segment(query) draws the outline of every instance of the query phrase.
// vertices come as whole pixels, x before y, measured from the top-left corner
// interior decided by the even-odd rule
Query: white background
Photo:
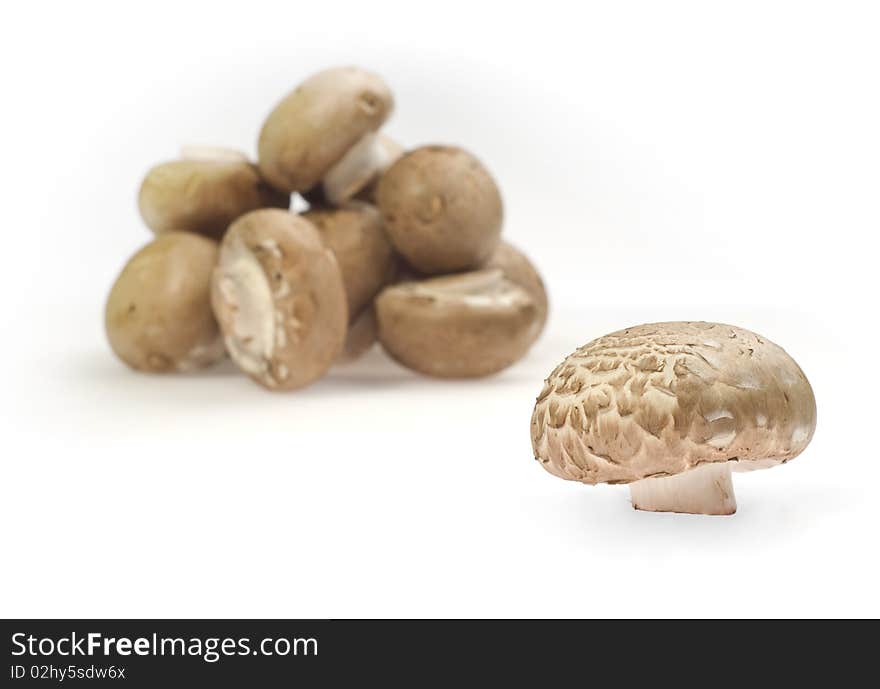
[[[0,389],[0,616],[877,616],[878,600],[877,240],[880,223],[880,50],[876,4],[839,2],[489,3],[282,2],[16,3],[0,24],[3,79],[2,138],[2,385]],[[228,366],[191,377],[153,377],[131,373],[112,357],[103,335],[102,310],[107,291],[128,256],[151,237],[136,214],[135,195],[143,173],[186,143],[225,144],[253,152],[261,121],[277,100],[312,71],[349,62],[383,73],[395,92],[398,106],[387,130],[404,143],[453,142],[474,151],[496,175],[506,200],[506,235],[533,255],[551,290],[553,313],[545,335],[525,360],[495,378],[467,383],[423,379],[386,360],[380,351],[300,392],[271,395]],[[574,348],[604,333],[638,322],[699,318],[742,325],[777,341],[800,363],[814,386],[820,412],[815,440],[791,465],[735,477],[740,512],[727,519],[632,511],[623,487],[589,487],[553,478],[532,459],[527,426],[544,376]]]

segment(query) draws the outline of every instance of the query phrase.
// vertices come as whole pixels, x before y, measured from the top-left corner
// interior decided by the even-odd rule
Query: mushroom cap
[[[279,209],[261,209],[244,215],[231,225],[220,247],[219,263],[214,272],[212,287],[212,303],[230,355],[239,367],[259,383],[271,389],[292,389],[305,386],[323,375],[341,352],[346,335],[348,316],[344,286],[337,262],[331,250],[324,246],[316,228],[303,217]]]
[[[512,244],[502,240],[487,262],[482,267],[486,269],[500,269],[507,279],[523,288],[534,299],[539,315],[539,327],[535,333],[536,340],[545,326],[549,307],[547,294],[543,280],[535,267],[526,255]]]
[[[348,301],[349,314],[358,315],[381,289],[391,281],[396,269],[396,258],[384,230],[381,216],[375,207],[361,202],[350,202],[342,208],[319,208],[308,211],[303,216],[317,228],[325,245],[333,251],[341,271]]]
[[[290,197],[271,188],[262,178],[256,166],[246,161],[235,160],[230,157],[211,159],[197,157],[167,162],[153,167],[142,182],[138,197],[139,210],[147,226],[157,234],[170,231],[188,231],[219,239],[234,220],[246,212],[265,207],[287,208]]]
[[[489,172],[474,156],[460,148],[448,146],[425,146],[407,153],[388,169],[379,181],[376,197],[391,243],[418,271],[428,274],[448,273],[479,268],[491,255],[498,243],[503,219],[503,205],[499,190]]]
[[[734,326],[702,322],[670,322],[634,326],[591,341],[566,358],[548,377],[533,411],[531,431],[534,454],[547,471],[559,477],[589,483],[627,483],[647,478],[675,475],[705,463],[732,461],[734,470],[760,469],[789,461],[803,451],[812,438],[816,421],[815,399],[810,384],[797,364],[783,349],[757,334]]]
[[[322,71],[308,78],[282,100],[268,116],[259,135],[258,156],[260,170],[267,180],[278,189],[287,193],[307,191],[316,185],[330,168],[336,163],[365,135],[378,129],[390,115],[393,108],[393,97],[389,88],[380,76],[356,67],[337,67]]]
[[[222,339],[211,309],[210,298],[211,275],[217,259],[218,247],[215,241],[191,233],[170,232],[159,236],[138,251],[127,263],[111,289],[105,309],[105,327],[110,345],[119,358],[134,369],[152,372],[183,371],[211,364],[225,355]]]
[[[537,308],[527,292],[504,277],[500,270],[487,270],[397,284],[384,289],[375,301],[380,343],[392,357],[407,367],[432,376],[448,378],[479,377],[497,372],[511,365],[525,354],[533,341],[538,322]]]

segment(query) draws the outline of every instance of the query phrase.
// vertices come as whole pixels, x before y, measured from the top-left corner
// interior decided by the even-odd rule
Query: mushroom
[[[495,269],[400,283],[384,289],[375,302],[380,341],[385,350],[395,359],[407,367],[429,375],[448,378],[477,377],[491,374],[508,367],[524,355],[533,341],[539,324],[539,313],[534,301],[526,291],[504,277],[501,271]]]
[[[317,228],[325,245],[333,251],[340,268],[347,296],[349,313],[356,317],[381,289],[390,282],[396,269],[396,258],[384,231],[381,216],[376,208],[366,203],[353,201],[340,208],[315,208],[302,215]]]
[[[259,167],[266,179],[278,189],[287,193],[306,192],[322,182],[324,196],[330,203],[338,204],[352,197],[371,181],[378,171],[387,166],[390,153],[376,132],[393,110],[393,99],[390,89],[378,75],[355,67],[341,67],[324,70],[308,78],[278,104],[265,121],[259,136],[258,149]]]
[[[771,467],[791,460],[803,451],[815,433],[816,409],[812,387],[796,363],[782,348],[748,330],[728,325],[699,322],[670,322],[635,326],[592,341],[571,354],[549,375],[535,405],[530,428],[534,455],[546,470],[561,478],[588,483],[629,484],[633,507],[641,510],[726,515],[737,511],[730,470],[745,471]]]
[[[309,211],[303,216],[316,226],[325,245],[333,251],[340,268],[347,296],[348,312],[352,315],[343,351],[337,363],[350,363],[366,353],[376,340],[377,330],[371,302],[380,289],[391,282],[397,270],[397,260],[386,237],[380,215],[375,207],[363,202],[351,201],[341,208],[317,208]]]
[[[306,386],[324,374],[342,349],[346,334],[348,315],[344,285],[335,256],[322,243],[319,233],[309,221],[300,216],[279,209],[261,209],[245,214],[231,225],[221,244],[219,262],[212,280],[212,303],[230,355],[239,367],[259,383],[271,389],[292,389]]]
[[[376,196],[392,245],[419,271],[429,275],[476,269],[489,258],[498,244],[502,224],[503,208],[500,193],[491,175],[475,157],[462,149],[449,146],[424,146],[402,156],[380,179]]]
[[[542,278],[526,255],[506,241],[501,241],[483,268],[491,269],[496,268],[501,270],[507,279],[523,288],[533,299],[538,309],[539,317],[539,326],[535,334],[536,339],[540,334],[546,322],[548,311],[548,298]]]
[[[220,239],[232,221],[248,211],[264,207],[287,208],[290,197],[276,191],[266,184],[255,165],[251,164],[242,153],[230,149],[190,146],[181,149],[181,159],[160,164],[148,172],[140,188],[138,200],[140,212],[147,226],[157,234],[172,231],[189,231]]]
[[[225,355],[222,338],[211,310],[210,295],[211,274],[217,259],[218,249],[216,241],[190,233],[170,232],[158,237],[137,252],[128,262],[112,287],[105,309],[105,328],[111,348],[120,359],[134,369],[153,372],[186,371],[214,363]]]

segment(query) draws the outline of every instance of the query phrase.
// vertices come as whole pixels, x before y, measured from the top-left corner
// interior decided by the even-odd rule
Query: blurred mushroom
[[[536,331],[535,338],[539,336],[545,325],[548,312],[548,299],[543,280],[537,270],[525,254],[508,242],[501,241],[483,268],[488,269],[500,269],[507,279],[523,288],[533,299],[538,310],[539,318],[539,326]]]
[[[352,197],[371,181],[377,172],[388,165],[388,150],[375,133],[393,110],[393,99],[390,89],[378,75],[355,67],[342,67],[324,70],[308,78],[278,104],[265,121],[259,136],[258,149],[259,167],[266,179],[278,189],[287,193],[309,191],[321,181],[326,199],[331,203],[338,204]]]
[[[290,196],[276,191],[265,183],[256,167],[240,152],[228,149],[190,146],[181,150],[181,159],[160,164],[148,172],[140,188],[138,202],[141,215],[148,227],[158,234],[171,231],[188,231],[219,239],[232,221],[249,211],[265,207],[287,208]]]
[[[396,259],[383,227],[381,216],[375,207],[365,203],[353,201],[340,208],[315,208],[302,215],[317,228],[325,245],[333,251],[341,271],[347,296],[349,313],[356,317],[381,289],[391,281],[396,267]]]
[[[452,378],[485,376],[502,370],[521,358],[527,351],[539,326],[538,310],[533,300],[526,291],[505,278],[500,270],[485,270],[455,275],[402,283],[383,289],[375,303],[380,343],[391,356],[407,367],[432,376]]]
[[[342,276],[332,251],[324,246],[316,228],[304,218],[282,210],[264,209],[246,214],[233,223],[221,244],[219,262],[213,277],[212,302],[230,354],[238,366],[260,384],[273,389],[293,389],[307,385],[323,375],[341,352],[346,335],[348,314]]]
[[[185,371],[214,363],[225,355],[222,339],[211,310],[210,297],[211,274],[217,259],[218,248],[215,241],[191,233],[169,232],[158,237],[137,252],[128,262],[112,287],[105,309],[105,327],[110,345],[119,358],[134,369],[152,372]]]
[[[629,483],[633,507],[643,510],[726,515],[736,511],[730,470],[749,471],[787,462],[802,452],[813,437],[816,421],[816,407],[812,388],[798,365],[784,350],[759,335],[734,326],[699,322],[672,322],[635,326],[595,340],[575,351],[550,374],[537,401],[531,423],[533,454],[547,471],[562,478],[587,483]]]
[[[501,230],[503,211],[501,196],[492,176],[475,157],[462,149],[448,146],[425,146],[405,154],[380,177],[376,197],[392,244],[415,269],[427,274],[449,273],[477,268],[489,258],[497,246]]]

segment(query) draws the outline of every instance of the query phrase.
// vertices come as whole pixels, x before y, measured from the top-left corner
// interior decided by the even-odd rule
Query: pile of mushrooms
[[[523,357],[543,329],[548,310],[546,291],[537,270],[523,253],[501,239],[503,204],[495,179],[478,159],[460,147],[431,145],[407,151],[379,131],[393,110],[393,94],[380,76],[355,67],[325,69],[305,80],[272,110],[260,130],[256,163],[237,151],[207,147],[184,147],[178,160],[163,163],[148,171],[137,198],[142,219],[157,236],[128,261],[110,292],[105,311],[106,333],[114,353],[133,369],[152,372],[186,371],[213,364],[228,355],[243,372],[268,389],[300,389],[324,375],[331,366],[357,359],[377,341],[392,358],[415,371],[438,377],[478,377],[498,372]]]

